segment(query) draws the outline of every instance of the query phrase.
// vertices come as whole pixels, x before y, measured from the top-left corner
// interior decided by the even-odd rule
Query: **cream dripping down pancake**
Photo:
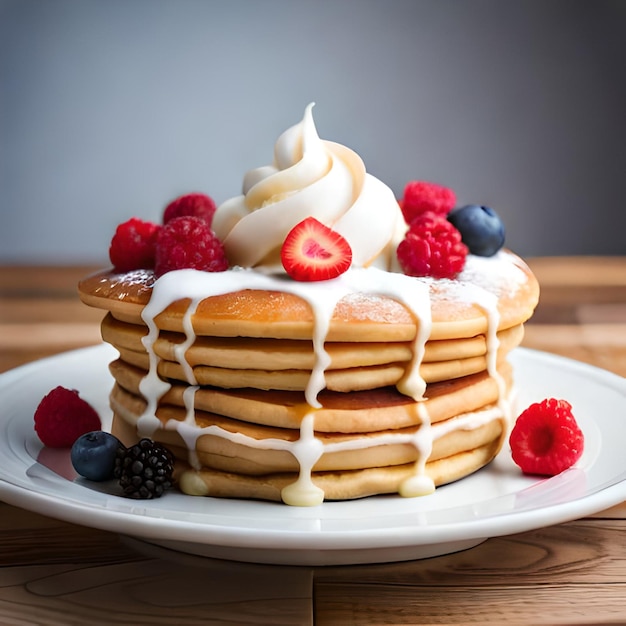
[[[219,206],[212,222],[223,244],[231,267],[222,273],[180,268],[157,277],[151,269],[100,272],[81,281],[78,292],[86,304],[108,311],[102,323],[102,338],[116,347],[121,356],[110,366],[116,384],[111,394],[115,433],[128,444],[145,435],[165,444],[176,454],[178,487],[189,495],[269,499],[297,506],[317,505],[323,501],[392,493],[411,496],[430,494],[436,486],[465,477],[490,462],[500,449],[509,429],[512,376],[506,357],[522,340],[524,325],[538,303],[538,283],[523,260],[504,248],[488,258],[468,254],[463,270],[453,279],[406,275],[400,271],[394,253],[407,228],[392,190],[366,172],[360,157],[347,148],[318,138],[309,105],[302,122],[285,131],[276,142],[274,164],[246,174],[243,193]],[[353,254],[351,267],[335,279],[308,282],[291,279],[280,265],[280,249],[290,229],[311,215],[347,239]]]

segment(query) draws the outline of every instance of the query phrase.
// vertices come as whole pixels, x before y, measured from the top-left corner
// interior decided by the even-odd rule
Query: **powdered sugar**
[[[492,257],[482,257],[468,254],[464,271],[457,277],[460,283],[477,285],[500,297],[506,296],[511,297],[518,291],[520,287],[528,281],[528,277],[521,267],[516,262],[518,257],[509,252],[502,250]]]

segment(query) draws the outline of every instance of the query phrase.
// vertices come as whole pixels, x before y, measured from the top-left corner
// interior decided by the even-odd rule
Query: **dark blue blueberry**
[[[503,223],[494,210],[486,206],[474,205],[468,205],[452,210],[448,215],[448,219],[461,233],[463,243],[467,246],[471,254],[486,257],[492,256],[503,247],[505,239],[505,231]]]
[[[83,435],[76,440],[71,449],[71,462],[76,472],[85,478],[94,481],[103,481],[112,478],[117,450],[123,446],[115,436],[103,431],[93,431]]]

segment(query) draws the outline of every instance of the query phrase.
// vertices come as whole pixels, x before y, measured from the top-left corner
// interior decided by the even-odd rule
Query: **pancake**
[[[249,387],[267,390],[273,389],[291,391],[305,389],[310,380],[311,370],[235,370],[206,366],[192,367],[195,383],[204,386],[216,386],[226,388],[244,388]],[[383,366],[358,367],[347,370],[328,370],[325,375],[325,387],[330,390],[342,392],[358,391],[397,384],[405,374],[405,367],[397,362]],[[474,373],[484,371],[486,367],[486,357],[473,357],[473,358],[434,363],[421,364],[420,374],[426,382],[438,382],[461,377]],[[157,370],[160,375],[170,380],[186,381],[185,369],[178,363],[160,360]],[[149,364],[148,354],[131,351],[119,347],[120,355],[127,363],[147,369]]]
[[[201,365],[232,369],[284,370],[288,369],[311,370],[315,363],[314,349],[311,341],[244,337],[231,338],[198,336],[185,353],[185,358],[191,366]],[[325,349],[331,359],[326,370],[341,369],[410,361],[412,357],[411,342],[326,342]],[[468,338],[428,341],[421,363],[432,363],[462,360],[487,355],[487,342],[484,334]],[[125,323],[117,320],[109,313],[103,320],[101,328],[103,340],[119,349],[124,349],[136,352],[146,352],[141,339],[147,335],[148,329],[143,325]],[[177,360],[176,349],[185,339],[184,334],[164,331],[160,333],[154,345],[155,352],[162,360],[173,361]],[[523,336],[523,328],[521,324],[497,333],[500,351],[504,348],[509,350],[520,343]]]
[[[202,466],[247,474],[264,474],[289,471],[295,474],[298,470],[298,461],[289,450],[299,442],[300,430],[271,427],[241,421],[197,410],[195,415],[196,425],[201,432],[195,434],[195,448],[191,458],[199,460]],[[404,464],[418,461],[419,454],[412,442],[422,425],[402,429],[375,431],[364,433],[316,433],[325,450],[313,467],[313,471],[334,471]],[[491,419],[491,414],[497,410],[492,404],[471,413],[471,418],[462,414],[433,425],[433,446],[428,460],[434,460],[483,445],[503,435],[502,420]],[[185,422],[186,409],[163,404],[156,412],[162,425],[151,436],[165,444],[183,460],[188,460],[187,434],[173,426],[171,422]],[[145,407],[145,401],[116,388],[111,397],[116,420],[121,419],[134,427]],[[266,446],[265,441],[271,441],[273,446]],[[479,418],[484,413],[484,424]],[[478,424],[470,428],[469,422]],[[231,438],[226,433],[237,435]]]
[[[415,401],[399,392],[393,387],[382,387],[361,392],[337,393],[325,390],[319,394],[321,406],[315,413],[315,432],[355,433],[404,428],[419,425],[425,410],[431,424],[443,421],[463,412],[475,411],[485,405],[497,403],[501,390],[496,380],[485,371],[477,374],[428,385],[422,411],[418,410]],[[194,409],[261,425],[298,430],[308,409],[303,393],[246,389],[229,390],[220,388],[199,387],[194,393]],[[146,372],[119,359],[110,363],[110,369],[118,387],[141,401],[140,384]],[[189,386],[175,382],[161,398],[161,404],[182,408],[186,406],[184,396]],[[512,385],[512,373],[510,364],[505,360],[498,371],[507,388]]]
[[[498,331],[524,323],[532,314],[537,303],[539,292],[537,281],[524,261],[510,252],[501,252],[501,273],[494,273],[489,266],[490,259],[474,257],[469,271],[457,281],[415,280],[427,286],[432,319],[429,336],[430,340],[467,338],[485,334],[489,328],[488,312],[475,299],[480,297],[479,288],[497,297]],[[199,336],[269,338],[310,340],[313,334],[314,312],[310,304],[300,294],[262,289],[242,289],[231,292],[202,298],[191,317],[194,332]],[[326,341],[369,342],[408,342],[415,338],[419,321],[399,300],[375,293],[350,293],[338,300],[329,323]],[[79,296],[86,305],[110,311],[115,320],[144,325],[142,314],[151,297],[155,276],[151,270],[142,270],[121,274],[109,270],[86,277],[79,284]],[[154,317],[158,328],[165,331],[184,332],[183,320],[190,303],[190,298],[176,298]]]
[[[189,495],[228,498],[260,499],[280,502],[284,497],[285,490],[293,484],[294,476],[289,474],[277,474],[261,476],[254,476],[203,469],[181,468],[178,479],[181,490]],[[402,493],[403,488],[415,475],[414,463],[399,466],[381,467],[349,472],[328,472],[315,475],[315,488],[322,490],[326,500],[347,500],[376,495]],[[488,464],[497,454],[500,448],[497,441],[459,454],[427,463],[425,472],[431,481],[438,487],[470,475]]]

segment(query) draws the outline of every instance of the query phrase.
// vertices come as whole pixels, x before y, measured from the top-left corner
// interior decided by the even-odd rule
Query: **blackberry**
[[[172,479],[174,458],[172,453],[164,446],[147,438],[143,438],[138,443],[127,449],[119,449],[115,460],[114,477],[118,479],[123,491],[124,496],[136,499],[151,499],[160,497],[172,484]]]

